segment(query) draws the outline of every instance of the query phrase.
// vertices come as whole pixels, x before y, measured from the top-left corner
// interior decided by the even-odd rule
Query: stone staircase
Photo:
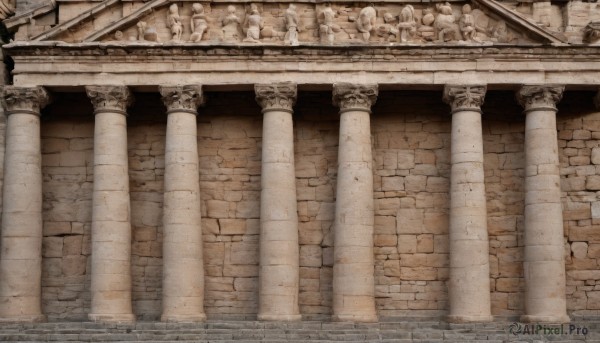
[[[441,321],[395,320],[369,324],[305,321],[292,323],[247,321],[208,321],[200,324],[182,323],[138,322],[134,324],[104,324],[89,322],[62,322],[35,324],[0,324],[0,341],[7,342],[178,342],[182,341],[197,342],[365,342],[392,342],[396,343],[413,342],[560,342],[600,342],[600,321],[577,321],[577,327],[585,327],[588,331],[588,335],[559,335],[527,334],[514,335],[508,332],[511,322],[497,322],[482,324],[450,324]]]

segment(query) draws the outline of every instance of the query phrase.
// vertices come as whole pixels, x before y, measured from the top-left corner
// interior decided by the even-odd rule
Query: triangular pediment
[[[389,45],[462,44],[466,45],[513,44],[546,44],[567,43],[565,38],[495,0],[474,0],[470,2],[379,2],[372,5],[356,2],[311,3],[269,2],[242,3],[238,2],[173,2],[169,0],[153,0],[146,2],[115,0],[105,0],[100,2],[90,3],[79,13],[68,18],[58,18],[55,24],[46,25],[44,30],[31,32],[32,22],[38,17],[49,16],[54,8],[45,5],[31,11],[28,16],[24,14],[4,21],[8,28],[17,32],[16,39],[34,41],[58,41],[77,43],[120,41],[124,44],[135,44],[140,41],[162,43],[184,42],[208,45],[215,44],[322,45],[359,45],[384,44]],[[59,2],[58,7],[66,6],[69,11],[77,11],[73,2]]]

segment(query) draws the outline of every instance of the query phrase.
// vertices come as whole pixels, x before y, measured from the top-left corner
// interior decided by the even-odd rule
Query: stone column
[[[89,318],[94,321],[107,322],[131,322],[136,319],[132,311],[131,294],[132,283],[131,276],[131,231],[127,143],[126,107],[130,105],[133,99],[127,87],[123,86],[89,86],[85,88],[95,110],[94,157],[93,210],[92,220],[91,307]]]
[[[262,165],[261,180],[261,208],[260,255],[259,290],[259,320],[283,320],[288,321],[301,319],[298,302],[299,282],[299,245],[295,170],[294,159],[294,146],[292,108],[296,100],[296,85],[291,83],[282,83],[278,84],[255,84],[256,99],[263,109]]]
[[[543,86],[523,86],[517,94],[518,100],[524,108],[526,116],[525,137],[525,154],[526,158],[525,171],[525,243],[524,272],[526,288],[525,293],[525,313],[520,320],[527,322],[569,322],[566,310],[566,284],[564,253],[563,227],[556,120],[556,103],[560,101],[564,87],[552,85]]]
[[[49,96],[43,87],[30,88],[5,86],[2,91],[2,104],[7,115],[6,152],[4,168],[5,177],[4,181],[0,265],[0,322],[35,322],[46,321],[41,309],[42,241],[42,184],[40,126],[40,111],[49,101]]]
[[[185,322],[198,322],[206,319],[203,308],[204,300],[204,274],[202,240],[197,134],[197,108],[204,102],[201,85],[188,85],[186,86],[169,86],[159,87],[168,115],[166,138],[163,219],[163,258],[162,321]]]
[[[482,126],[480,106],[483,104],[487,86],[476,85],[472,86],[447,85],[444,89],[443,100],[452,107],[451,161],[450,212],[449,240],[450,270],[448,289],[450,306],[448,321],[457,323],[491,321],[490,281],[486,199],[484,179]]]
[[[370,109],[377,99],[378,89],[377,84],[361,85],[339,83],[333,85],[333,103],[340,107],[340,126],[338,156],[338,166],[334,232],[333,302],[333,319],[339,321],[372,322],[377,321],[374,294],[374,264],[373,237],[374,215],[371,134],[370,129]]]

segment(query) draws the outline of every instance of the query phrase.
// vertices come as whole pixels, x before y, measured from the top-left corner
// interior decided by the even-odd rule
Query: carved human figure
[[[264,25],[263,19],[261,17],[256,4],[251,4],[250,10],[250,14],[246,16],[245,22],[246,32],[246,38],[242,41],[245,42],[256,43],[260,43],[259,38],[260,40],[260,32]]]
[[[289,45],[295,46],[299,44],[298,38],[299,26],[298,28],[299,20],[298,15],[296,11],[296,6],[291,3],[285,13],[285,22],[287,31],[284,38],[284,44]]]
[[[239,27],[241,23],[240,18],[236,14],[236,9],[234,5],[230,5],[226,8],[228,13],[223,20],[222,23],[223,40],[226,42],[237,42],[240,40],[240,36]]]
[[[191,42],[200,42],[204,34],[208,28],[208,25],[205,13],[204,12],[204,7],[199,3],[193,3],[192,8],[193,14],[190,21],[190,24],[192,32],[190,39]]]
[[[471,12],[471,7],[469,4],[465,4],[462,8],[462,15],[459,21],[459,27],[464,40],[467,41],[473,41],[480,42],[476,35],[477,33],[476,27],[475,20]]]
[[[335,37],[335,33],[340,31],[340,27],[334,23],[335,18],[337,17],[337,13],[332,9],[330,3],[326,3],[324,9],[319,13],[318,18],[319,28],[321,43],[333,44]]]
[[[456,39],[455,35],[456,31],[455,17],[454,17],[451,5],[447,2],[443,3],[438,3],[436,7],[438,11],[438,14],[435,20],[435,28],[437,31],[437,37],[439,42],[444,42],[454,40]]]
[[[425,41],[433,41],[435,36],[435,30],[433,26],[432,26],[435,21],[435,18],[433,14],[433,10],[431,8],[427,8],[423,10],[423,16],[421,20],[421,24],[417,30],[418,35]]]
[[[508,43],[512,41],[513,37],[508,31],[506,24],[504,21],[499,21],[493,26],[489,29],[489,35],[492,41],[495,42],[504,43]]]
[[[384,41],[385,40],[392,42],[397,40],[399,35],[399,31],[397,27],[397,23],[393,23],[397,20],[391,13],[387,12],[383,16],[384,24],[379,25],[376,31],[378,36],[382,37]]]
[[[398,24],[399,36],[399,42],[407,42],[413,39],[416,33],[416,22],[414,18],[414,7],[411,5],[406,5],[402,10],[399,17],[400,21]]]
[[[377,16],[376,11],[374,7],[370,5],[362,9],[359,14],[358,18],[356,21],[356,25],[357,29],[362,35],[363,41],[368,42],[370,38],[371,33],[374,29]]]
[[[145,40],[145,36],[147,25],[147,23],[143,21],[139,21],[137,24],[138,35],[138,39],[139,41],[143,41]]]
[[[183,30],[183,28],[180,17],[177,4],[172,4],[169,8],[167,19],[167,23],[171,31],[173,41],[181,41],[181,37]]]

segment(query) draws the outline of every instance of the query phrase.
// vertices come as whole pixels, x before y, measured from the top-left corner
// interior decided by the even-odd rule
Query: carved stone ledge
[[[263,113],[267,111],[274,111],[272,110],[280,111],[293,112],[292,108],[296,101],[297,97],[297,87],[295,83],[289,83],[268,84],[256,84],[255,87],[256,100],[262,108]]]
[[[163,102],[167,108],[167,113],[174,112],[188,112],[196,115],[198,107],[204,104],[205,100],[202,90],[202,85],[184,85],[182,86],[159,86],[159,90]]]
[[[362,84],[340,83],[333,84],[333,103],[340,108],[341,113],[354,110],[371,112],[371,106],[376,102],[378,94],[378,84]]]
[[[486,91],[486,85],[446,85],[444,88],[443,101],[451,106],[453,113],[461,111],[474,111],[481,112],[480,107],[483,105]]]
[[[95,114],[105,112],[113,112],[120,113],[127,116],[126,108],[132,105],[134,100],[133,96],[127,86],[85,86],[86,92],[91,101],[95,111]]]
[[[546,110],[557,111],[556,104],[562,99],[562,95],[564,90],[564,86],[556,85],[527,85],[522,87],[517,93],[517,99],[523,108],[525,113],[535,110]]]
[[[40,110],[48,104],[50,103],[50,97],[48,92],[42,87],[27,87],[3,86],[1,93],[1,101],[7,115],[15,113],[28,113],[40,116]]]

